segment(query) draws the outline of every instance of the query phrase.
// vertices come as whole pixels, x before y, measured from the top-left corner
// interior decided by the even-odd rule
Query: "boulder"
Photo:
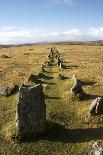
[[[93,115],[103,114],[103,97],[98,97],[94,100],[93,100],[90,106],[90,114]]]

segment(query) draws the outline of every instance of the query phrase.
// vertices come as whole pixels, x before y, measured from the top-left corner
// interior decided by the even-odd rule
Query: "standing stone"
[[[57,65],[59,68],[61,61],[58,56],[57,61]]]
[[[28,79],[28,83],[29,81],[34,82],[38,82],[38,78],[37,75],[31,74]]]
[[[74,83],[73,87],[71,89],[72,93],[78,94],[82,94],[83,92],[82,85],[80,81],[80,79],[79,81],[75,75],[74,75],[72,79],[73,79]]]
[[[46,111],[45,98],[43,92],[43,87],[44,86],[40,85],[34,87],[30,87],[22,85],[19,90],[19,100],[17,104],[16,117],[16,124],[17,130],[20,135],[38,135],[42,133],[44,131],[45,127],[46,115]]]
[[[55,48],[51,48],[51,53],[54,54]]]
[[[90,106],[90,114],[93,115],[103,114],[103,97],[98,97],[94,100],[93,100]]]
[[[43,63],[41,66],[41,72],[42,72],[46,71],[44,69],[45,65]]]
[[[44,73],[40,71],[41,72],[36,73],[36,75],[38,79],[45,78],[45,74]]]
[[[63,65],[61,61],[60,63],[60,69],[64,68],[63,67]]]

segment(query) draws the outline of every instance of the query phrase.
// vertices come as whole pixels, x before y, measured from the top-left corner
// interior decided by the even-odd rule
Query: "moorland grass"
[[[44,90],[46,101],[46,116],[47,114],[46,130],[44,134],[37,138],[33,137],[28,140],[18,142],[11,140],[11,136],[14,132],[15,125],[15,120],[16,104],[18,100],[18,94],[14,94],[9,97],[0,96],[0,154],[5,155],[20,155],[18,154],[27,155],[33,155],[31,154],[40,155],[84,155],[90,150],[93,143],[98,140],[101,141],[101,145],[103,146],[103,115],[99,116],[91,117],[89,113],[89,107],[92,100],[93,99],[98,96],[103,96],[103,79],[102,81],[103,74],[102,70],[103,66],[103,47],[96,46],[70,45],[55,45],[60,54],[63,59],[65,65],[65,69],[60,69],[54,66],[55,67],[50,66],[45,68],[45,75],[53,78],[42,79],[43,83],[48,85]],[[7,59],[0,58],[0,70],[3,70],[4,78],[0,82],[0,84],[8,84],[12,83],[20,86],[22,83],[27,84],[28,76],[32,73],[38,72],[40,68],[41,63],[45,61],[52,45],[37,45],[33,46],[28,46],[18,47],[4,48],[0,49],[0,53],[7,55],[11,58]],[[70,99],[69,92],[72,84],[71,78],[75,73],[82,82],[83,84],[83,89],[85,93],[90,95],[90,97],[81,101],[74,101]],[[60,74],[67,78],[63,79],[57,78],[59,74]],[[24,52],[29,52],[30,54],[25,55]]]

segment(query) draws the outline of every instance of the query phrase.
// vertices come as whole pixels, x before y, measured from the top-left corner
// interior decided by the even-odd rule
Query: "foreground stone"
[[[90,106],[90,114],[93,115],[103,114],[103,97],[98,97],[94,100],[93,100]]]
[[[43,87],[44,86],[40,85],[34,87],[30,87],[22,85],[20,88],[19,93],[19,100],[17,104],[16,117],[16,124],[17,130],[20,135],[38,135],[42,133],[44,131],[45,127],[46,115],[46,111],[45,98],[43,92]]]

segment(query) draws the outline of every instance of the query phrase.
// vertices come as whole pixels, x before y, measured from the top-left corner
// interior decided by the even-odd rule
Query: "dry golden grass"
[[[90,117],[89,112],[89,107],[92,99],[98,96],[103,96],[103,71],[102,73],[103,65],[103,47],[101,46],[65,45],[55,45],[56,48],[59,52],[64,61],[64,65],[66,66],[66,69],[61,70],[56,67],[45,69],[48,71],[46,74],[54,78],[50,80],[47,80],[48,84],[48,89],[45,88],[45,94],[53,98],[46,99],[47,113],[47,119],[55,123],[49,124],[48,135],[44,137],[40,140],[22,144],[10,143],[8,145],[8,140],[10,137],[14,121],[16,108],[16,104],[18,99],[18,95],[16,94],[7,98],[0,96],[0,132],[1,130],[0,139],[0,144],[1,154],[14,155],[22,154],[25,155],[37,154],[52,155],[82,155],[89,150],[94,141],[99,140],[103,143],[103,115],[94,117]],[[41,65],[47,58],[47,56],[50,51],[50,49],[54,45],[35,45],[33,46],[14,47],[8,48],[0,48],[0,71],[2,71],[3,75],[0,81],[0,85],[4,84],[9,85],[16,84],[20,86],[23,83],[27,83],[28,78],[30,74],[39,71]],[[72,81],[71,79],[74,74],[82,81],[84,82],[83,88],[86,93],[92,95],[89,99],[81,101],[73,101],[69,99],[69,92],[72,85]],[[68,78],[64,80],[59,79],[57,75],[60,73]],[[6,55],[10,58],[3,58],[2,55]],[[61,127],[64,125],[65,129]],[[7,140],[3,139],[4,136]]]

